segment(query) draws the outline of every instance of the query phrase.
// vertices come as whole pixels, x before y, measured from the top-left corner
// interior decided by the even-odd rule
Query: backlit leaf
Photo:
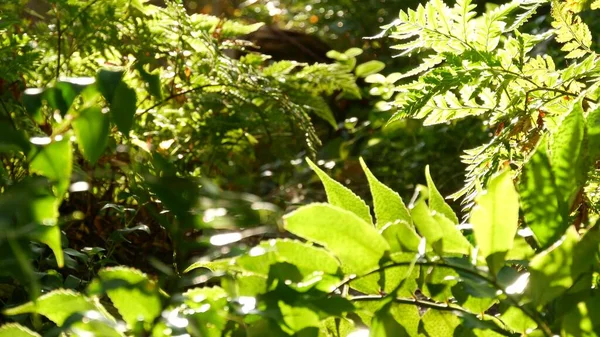
[[[68,290],[55,290],[39,297],[35,302],[29,302],[19,306],[5,310],[3,314],[10,315],[16,315],[30,313],[37,313],[46,317],[59,326],[62,326],[65,321],[72,315],[78,313],[82,313],[90,311],[96,311],[100,313],[108,319],[115,321],[104,309],[97,300],[83,296],[85,295]]]
[[[437,189],[431,177],[429,166],[427,166],[425,172],[429,193],[429,206],[430,210],[434,211],[443,215],[448,219],[452,221],[454,224],[458,224],[459,222],[458,218],[450,206],[446,202],[441,194]]]
[[[134,118],[136,111],[137,99],[135,91],[124,82],[120,82],[114,94],[113,99],[110,105],[110,115],[113,121],[117,126],[119,130],[123,135],[128,136],[130,130],[133,124]]]
[[[481,193],[477,200],[477,205],[473,208],[470,218],[470,222],[473,226],[474,235],[481,255],[487,259],[491,270],[495,273],[501,268],[507,253],[511,250],[518,226],[519,206],[518,195],[513,184],[511,171],[504,171],[491,179],[485,192]]]
[[[139,271],[131,268],[123,267],[116,267],[103,269],[98,273],[101,289],[105,291],[125,321],[130,327],[134,327],[138,321],[151,322],[160,314],[162,307],[160,299],[158,286],[154,282],[150,281],[146,275]]]
[[[109,127],[109,118],[108,114],[103,113],[100,107],[96,106],[92,106],[81,111],[77,117],[73,120],[73,125],[79,146],[84,156],[90,163],[95,164],[103,153],[108,143]]]
[[[361,157],[360,162],[362,167],[368,180],[371,193],[373,197],[373,201],[376,219],[376,227],[380,229],[387,224],[396,222],[397,221],[403,221],[410,226],[412,226],[412,220],[409,212],[401,198],[398,194],[377,180],[377,179],[371,172],[366,165],[363,159]]]
[[[300,208],[284,217],[285,227],[288,231],[305,239],[319,244],[323,246],[340,259],[343,272],[359,274],[375,269],[390,248],[388,244],[372,225],[366,222],[355,214],[336,206],[325,204],[312,204]]]
[[[306,161],[319,177],[324,186],[328,198],[328,202],[333,205],[347,210],[354,213],[368,223],[371,224],[372,220],[369,208],[366,203],[350,190],[338,182],[331,178],[315,164],[311,160],[307,158]]]

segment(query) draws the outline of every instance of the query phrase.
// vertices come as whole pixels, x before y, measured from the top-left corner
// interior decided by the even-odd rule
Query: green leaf
[[[528,316],[518,307],[510,306],[506,311],[501,314],[500,319],[509,327],[514,331],[518,333],[525,334],[530,330],[537,328],[537,323]]]
[[[109,127],[109,118],[107,114],[103,113],[100,107],[96,106],[92,106],[81,111],[79,115],[73,120],[73,125],[79,146],[85,158],[92,164],[96,163],[103,153],[108,143]]]
[[[359,274],[371,271],[377,267],[384,256],[390,248],[388,244],[372,225],[366,222],[355,214],[332,205],[324,204],[310,204],[284,216],[285,227],[288,231],[307,240],[320,244],[337,256],[341,262],[342,270],[347,274]]]
[[[160,79],[160,75],[155,73],[153,74],[147,72],[144,68],[142,63],[136,63],[136,68],[140,74],[142,80],[146,83],[149,93],[156,99],[162,99],[161,84]]]
[[[0,327],[0,337],[42,337],[37,332],[32,331],[25,327],[15,323],[10,323],[4,325]]]
[[[124,71],[122,70],[117,70],[101,69],[98,73],[96,78],[98,87],[98,89],[110,105],[113,102],[113,98],[118,87],[122,82]]]
[[[600,157],[600,107],[599,107],[589,112],[586,121],[587,131],[588,145],[589,157],[592,163],[595,163]]]
[[[598,251],[598,246],[600,242],[600,231],[597,225],[591,229],[580,239],[576,229],[572,226],[569,227],[563,239],[554,245],[534,257],[529,264],[530,277],[529,282],[528,294],[536,305],[541,305],[545,304],[564,293],[573,286],[580,276],[585,273],[590,273],[592,268],[596,263],[593,257]]]
[[[544,141],[529,160],[524,166],[519,185],[520,199],[524,214],[525,222],[531,229],[535,235],[536,240],[543,249],[549,246],[562,236],[569,225],[568,220],[568,211],[557,186],[555,180],[545,149],[547,144]]]
[[[429,166],[426,166],[425,172],[429,193],[429,206],[430,210],[434,211],[443,215],[448,219],[452,221],[454,224],[458,224],[459,222],[458,218],[455,213],[452,209],[445,201],[441,193],[437,189],[431,177],[430,172]]]
[[[26,111],[30,114],[34,121],[40,124],[43,122],[43,117],[40,112],[40,109],[42,105],[42,99],[44,95],[44,90],[39,88],[29,88],[24,91],[22,98],[22,101]]]
[[[321,248],[309,244],[294,240],[284,239],[274,239],[262,243],[258,246],[266,250],[272,250],[278,256],[278,260],[290,263],[297,267],[305,276],[318,271],[328,274],[336,274],[340,266],[336,258],[327,251]]]
[[[579,303],[564,317],[561,330],[562,330],[561,336],[568,337],[577,337],[581,336],[592,337],[596,337],[600,335],[600,302],[597,297],[588,299]]]
[[[125,82],[121,82],[114,93],[113,99],[110,105],[110,115],[113,121],[117,126],[120,132],[127,137],[132,126],[136,111],[137,99],[135,90],[129,87]]]
[[[391,304],[393,303],[388,303],[375,313],[371,323],[370,337],[408,337],[410,336],[404,327],[399,323],[395,319],[391,312]]]
[[[320,118],[324,120],[330,124],[333,128],[337,130],[338,126],[333,113],[330,108],[329,104],[323,97],[319,96],[318,97],[310,96],[310,98],[306,105],[310,107],[313,112]]]
[[[39,241],[49,246],[49,248],[53,251],[58,267],[61,268],[64,266],[64,256],[62,248],[61,237],[61,233],[60,229],[57,224],[50,226],[38,226],[32,234],[33,237]]]
[[[507,170],[493,177],[488,184],[486,191],[480,194],[477,200],[477,204],[471,212],[470,221],[473,226],[474,235],[481,255],[486,258],[489,266],[493,273],[497,273],[501,268],[507,253],[511,250],[518,226],[519,206],[518,195],[515,189],[511,176],[511,171]]]
[[[355,73],[357,77],[365,77],[372,74],[377,73],[384,69],[386,65],[382,62],[377,60],[373,60],[362,64],[358,65],[355,70]]]
[[[461,321],[459,317],[453,313],[444,311],[439,311],[430,309],[423,315],[421,321],[424,329],[427,333],[427,336],[446,337],[455,336],[455,331],[461,323]]]
[[[31,148],[31,145],[26,136],[24,132],[20,130],[16,130],[13,126],[6,122],[0,122],[0,153],[14,151],[20,151],[26,154],[28,154]]]
[[[585,181],[585,176],[587,167],[584,161],[583,140],[584,142],[585,124],[581,99],[574,104],[573,108],[564,119],[556,132],[553,133],[553,138],[550,147],[550,160],[556,181],[557,189],[563,197],[563,201],[569,206],[577,193]]]
[[[360,48],[352,47],[354,48],[350,48],[344,52],[345,55],[349,57],[355,57],[360,55],[363,54],[363,50]]]
[[[394,223],[399,220],[412,225],[412,220],[409,212],[401,198],[398,194],[377,180],[377,179],[368,168],[362,158],[360,158],[360,163],[367,177],[370,189],[372,195],[376,218],[376,226],[379,230],[389,223]]]
[[[125,321],[131,328],[135,327],[138,321],[151,322],[161,313],[162,306],[159,294],[159,288],[154,282],[150,281],[145,274],[132,268],[122,267],[102,269],[98,274],[102,289],[106,292],[108,296]]]
[[[308,307],[294,306],[289,305],[282,301],[278,301],[278,305],[281,312],[282,318],[285,325],[281,327],[285,331],[291,332],[291,333],[300,331],[306,328],[313,327],[320,327],[320,321],[317,312]]]
[[[50,144],[40,147],[31,157],[30,168],[31,172],[39,174],[48,178],[57,186],[57,195],[60,199],[67,191],[70,183],[73,157],[71,143],[68,137],[59,136],[60,140],[57,136]]]
[[[350,190],[338,182],[331,178],[315,164],[310,159],[306,158],[307,163],[319,177],[324,186],[328,199],[329,203],[352,212],[368,223],[372,225],[372,220],[369,208],[366,203]]]
[[[78,78],[63,78],[57,83],[55,87],[59,90],[62,97],[64,103],[68,110],[71,106],[78,95],[86,88],[91,85],[95,83],[95,79],[90,77],[80,77]],[[61,113],[65,114],[61,110]]]
[[[5,310],[4,315],[17,315],[29,313],[37,313],[46,317],[59,326],[62,326],[71,315],[79,313],[81,314],[90,311],[95,311],[100,313],[107,319],[114,321],[114,318],[108,314],[96,299],[88,298],[81,294],[68,290],[60,290],[52,291],[41,296],[34,302],[29,302],[19,306]]]
[[[319,334],[320,337],[332,337],[347,336],[355,330],[355,325],[353,321],[346,318],[329,317],[321,321],[321,326]]]
[[[381,229],[381,234],[386,240],[390,246],[392,252],[418,252],[418,250],[421,239],[416,232],[413,226],[404,221],[400,220],[393,223],[389,223]]]
[[[46,89],[43,94],[43,98],[48,102],[48,104],[52,109],[59,110],[61,116],[65,116],[70,106],[70,102],[68,105],[63,96],[61,89],[55,87],[51,87]]]
[[[434,211],[430,211],[426,205],[424,200],[419,200],[411,210],[411,213],[415,226],[419,232],[426,240],[428,247],[436,247],[436,245],[441,245],[443,251],[437,253],[449,253],[470,255],[472,248],[470,244],[457,227],[452,222],[443,215]]]

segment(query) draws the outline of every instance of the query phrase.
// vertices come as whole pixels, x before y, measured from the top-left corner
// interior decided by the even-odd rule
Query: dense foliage
[[[421,63],[408,69],[384,60],[372,59],[377,52],[349,46],[326,53],[328,63],[307,63],[269,58],[246,39],[263,25],[188,12],[178,0],[157,7],[142,0],[77,1],[59,0],[44,2],[47,12],[39,13],[21,0],[3,2],[0,13],[0,155],[0,298],[2,305],[0,336],[434,336],[600,336],[600,232],[598,228],[600,137],[600,60],[595,51],[596,1],[518,0],[484,10],[468,0],[451,5],[435,0],[401,12],[375,39],[397,41],[392,49]],[[239,17],[250,8],[264,8],[282,14],[296,13],[289,25],[297,27],[305,16],[318,32],[322,14],[343,12],[344,2],[300,1],[288,7],[282,2],[249,1],[234,14]],[[464,201],[463,214],[457,214],[433,181],[461,174],[458,163],[439,171],[417,165],[436,156],[455,164],[456,143],[478,147],[465,151],[466,183],[453,197]],[[408,182],[388,187],[379,173],[391,179],[424,177],[411,199],[403,198]],[[317,178],[323,186],[328,203],[305,203],[320,197],[305,188]],[[356,193],[346,186],[359,179],[367,188]],[[376,21],[390,12],[392,6],[368,19]],[[349,11],[348,26],[356,17]]]

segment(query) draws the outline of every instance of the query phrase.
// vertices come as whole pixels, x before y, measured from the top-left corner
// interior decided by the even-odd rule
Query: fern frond
[[[514,20],[505,30],[505,32],[511,32],[519,28],[524,24],[536,13],[538,8],[547,3],[548,3],[548,0],[529,0],[521,2],[521,8],[526,10],[524,12],[516,15]]]
[[[433,68],[441,63],[445,60],[444,56],[439,54],[435,54],[429,56],[424,59],[420,65],[394,78],[396,81],[405,78],[417,75]]]
[[[564,44],[561,50],[567,52],[566,58],[578,58],[592,52],[590,48],[592,41],[592,36],[588,26],[583,22],[579,16],[570,11],[566,3],[559,2],[555,0],[552,4],[552,9],[551,14],[553,18],[552,26],[555,28],[556,38],[557,42]]]
[[[478,20],[479,23],[476,28],[477,36],[476,43],[486,51],[491,51],[496,49],[500,40],[500,37],[504,32],[506,25],[505,20],[507,16],[518,8],[519,8],[519,1],[514,1],[507,4],[501,5],[489,13],[484,14],[483,17]]]
[[[459,32],[458,36],[464,41],[468,42],[472,40],[472,35],[474,31],[473,26],[471,20],[478,14],[474,10],[476,7],[471,0],[458,0],[453,10],[454,17],[457,22],[459,22]]]

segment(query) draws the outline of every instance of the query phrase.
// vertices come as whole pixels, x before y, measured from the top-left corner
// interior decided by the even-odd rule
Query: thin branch
[[[364,277],[379,273],[387,269],[404,266],[417,265],[427,267],[443,267],[462,272],[487,283],[497,290],[506,295],[507,300],[514,306],[518,308],[536,323],[542,330],[545,336],[550,337],[554,335],[547,325],[536,313],[532,312],[527,308],[519,304],[519,301],[514,297],[506,293],[505,289],[494,280],[489,278],[486,276],[481,274],[475,270],[457,265],[448,264],[444,262],[416,261],[414,262],[398,262],[383,266],[377,269],[362,275],[354,277],[350,277],[337,287],[336,290],[345,285]]]
[[[15,130],[18,130],[16,125],[10,113],[10,112],[6,106],[1,97],[0,99],[0,104],[3,108],[6,114],[7,118]]]
[[[205,88],[209,87],[224,86],[221,84],[209,84],[200,86],[175,94],[173,94],[148,108],[139,115],[144,114],[164,104],[173,99],[195,91],[203,90]]]

